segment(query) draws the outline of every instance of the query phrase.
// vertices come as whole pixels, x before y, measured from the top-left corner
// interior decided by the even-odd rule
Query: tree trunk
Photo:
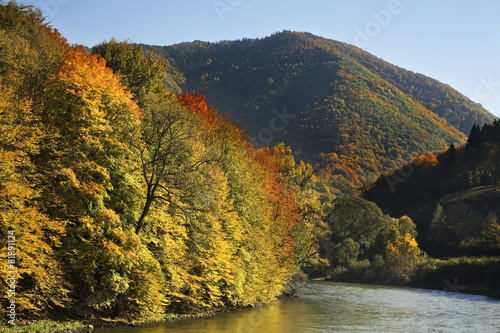
[[[154,197],[153,193],[150,193],[152,194],[147,196],[146,202],[141,215],[137,223],[135,233],[138,234],[140,233],[144,226],[145,222],[144,220],[148,213],[149,213]]]

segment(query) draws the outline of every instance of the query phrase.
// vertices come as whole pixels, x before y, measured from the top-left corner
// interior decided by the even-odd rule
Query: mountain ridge
[[[474,103],[449,86],[427,77],[390,64],[354,46],[305,33],[285,31],[265,38],[213,43],[197,41],[162,47],[143,45],[145,52],[152,51],[163,58],[185,78],[180,85],[184,90],[205,93],[208,103],[226,113],[231,113],[235,119],[249,128],[257,144],[273,144],[282,141],[293,148],[301,158],[313,163],[320,163],[325,177],[329,179],[334,187],[344,191],[373,182],[379,174],[403,164],[418,156],[443,150],[451,143],[459,144],[465,141],[466,135],[474,123],[490,122],[496,118],[478,104]],[[290,115],[289,121],[280,122],[277,115],[283,109]]]

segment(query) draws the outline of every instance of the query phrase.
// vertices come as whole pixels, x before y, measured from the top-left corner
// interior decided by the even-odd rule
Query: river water
[[[205,319],[176,320],[150,326],[108,329],[97,329],[95,333],[236,333],[335,332],[472,332],[500,332],[500,301],[481,296],[420,289],[327,282],[310,282],[299,290],[299,297],[279,300],[260,307],[225,313]]]

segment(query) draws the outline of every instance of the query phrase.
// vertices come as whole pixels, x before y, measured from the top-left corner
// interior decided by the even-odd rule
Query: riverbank
[[[222,308],[190,314],[172,314],[174,313],[165,314],[161,319],[151,320],[143,320],[139,321],[135,320],[104,318],[84,320],[74,320],[70,319],[57,321],[52,319],[18,321],[15,326],[0,327],[0,333],[36,332],[47,333],[86,333],[91,332],[95,329],[100,328],[141,327],[139,326],[147,325],[175,320],[196,319],[208,318],[217,315],[227,312],[231,312],[249,308],[259,307],[263,304],[256,304],[252,306],[239,308]]]
[[[340,268],[335,269],[330,275],[325,275],[325,280],[337,282],[349,282],[379,285],[389,285],[448,291],[479,295],[500,299],[500,286],[498,282],[500,279],[500,257],[455,257],[457,258],[439,259],[429,258],[415,269],[414,274],[405,280],[395,279],[374,274],[370,267],[366,266],[360,266],[356,267],[350,271],[346,269]]]
[[[78,321],[68,319],[68,320],[57,321],[53,320],[40,320],[22,321],[13,326],[11,326],[0,328],[0,332],[4,333],[31,332],[56,333],[84,333],[91,332],[96,328],[107,328],[130,327],[148,324],[159,323],[168,319],[152,321],[145,321],[141,322],[133,321],[105,319]]]
[[[436,259],[430,259],[430,267],[418,273],[415,279],[411,282],[410,286],[431,289],[437,289],[481,295],[500,299],[500,257],[458,257],[444,260]]]
[[[31,321],[23,321],[19,322],[12,326],[8,325],[0,328],[0,332],[4,333],[31,332],[61,333],[67,333],[71,332],[78,333],[92,332],[94,328],[93,324],[80,321],[65,321],[43,320],[33,320]]]

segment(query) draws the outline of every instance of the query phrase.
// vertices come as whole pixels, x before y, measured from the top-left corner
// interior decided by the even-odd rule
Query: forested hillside
[[[0,295],[2,323],[6,318],[10,272],[15,269],[16,315],[24,320],[49,317],[156,319],[167,313],[188,313],[247,306],[271,300],[283,293],[284,286],[298,270],[302,262],[315,252],[323,213],[317,194],[311,188],[315,181],[311,166],[294,160],[290,149],[283,145],[257,151],[246,139],[242,130],[230,120],[208,106],[203,97],[189,94],[174,95],[166,83],[166,65],[127,43],[109,42],[96,46],[89,54],[80,48],[69,46],[61,35],[47,23],[38,10],[11,3],[0,6],[0,228],[2,262],[0,273]],[[8,267],[6,254],[14,252],[15,257]],[[15,236],[15,243],[7,243],[7,235]]]
[[[490,122],[495,118],[479,105],[472,102],[452,88],[437,81],[387,63],[353,46],[304,33],[284,31],[263,39],[249,39],[211,43],[197,41],[170,46],[144,46],[146,50],[154,50],[184,77],[179,82],[182,88],[206,94],[208,103],[231,115],[248,128],[256,144],[265,145],[283,141],[294,149],[300,157],[313,164],[320,163],[323,175],[334,188],[347,193],[351,188],[369,184],[376,180],[379,174],[399,166],[421,155],[443,150],[451,143],[456,145],[464,142],[473,123]]]
[[[452,145],[437,156],[430,155],[419,158],[407,165],[381,176],[377,182],[366,190],[363,197],[375,202],[388,214],[409,215],[417,223],[422,247],[432,255],[447,256],[460,254],[475,255],[485,255],[500,254],[500,226],[498,220],[500,196],[500,121],[496,120],[491,124],[473,126],[466,144],[456,147]]]

